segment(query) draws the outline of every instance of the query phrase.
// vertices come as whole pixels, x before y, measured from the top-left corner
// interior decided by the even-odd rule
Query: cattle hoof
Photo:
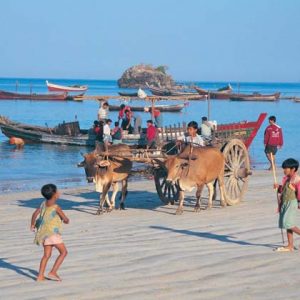
[[[175,213],[176,215],[180,215],[183,214],[183,210],[179,209],[177,209]]]
[[[125,210],[125,204],[124,203],[120,203],[120,205],[119,209],[121,210]]]
[[[102,209],[98,209],[96,213],[96,215],[100,215],[103,214],[103,210]]]
[[[206,209],[209,210],[211,210],[212,209],[212,205],[208,205]]]
[[[194,208],[195,213],[196,212],[200,212],[201,210],[201,209],[200,205],[196,205]]]
[[[113,208],[112,207],[108,207],[107,209],[106,207],[106,211],[107,213],[112,212]]]

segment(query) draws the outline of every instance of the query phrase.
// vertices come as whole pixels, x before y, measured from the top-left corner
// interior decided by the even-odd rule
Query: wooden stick
[[[274,159],[272,151],[270,154],[271,158],[271,163],[273,176],[274,184],[277,184],[276,169],[274,162]],[[278,188],[274,189],[277,190],[277,189]]]
[[[276,167],[274,163],[274,157],[272,151],[270,154],[271,159],[272,171],[273,175],[274,185],[278,185],[277,184]],[[283,246],[285,243],[284,237],[283,233],[283,230],[281,227],[281,234]],[[278,193],[277,188],[274,188],[274,189],[277,193],[277,201],[279,205],[279,197]]]

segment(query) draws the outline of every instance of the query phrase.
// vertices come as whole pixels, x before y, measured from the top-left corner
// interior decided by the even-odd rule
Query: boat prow
[[[87,90],[88,88],[88,86],[76,86],[78,85],[70,86],[65,86],[51,83],[47,80],[46,79],[46,84],[49,91],[63,92],[70,93],[79,93],[83,95]]]

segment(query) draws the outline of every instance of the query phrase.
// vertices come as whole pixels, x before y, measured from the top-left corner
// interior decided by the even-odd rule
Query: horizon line
[[[291,84],[300,84],[300,81],[247,81],[227,80],[219,80],[215,81],[209,80],[197,80],[175,79],[173,80],[177,83],[184,82],[194,82],[215,83],[265,83],[269,83],[276,84],[276,83],[280,84],[284,83]],[[7,76],[9,77],[4,77],[0,76],[0,79],[24,79],[26,80],[31,79],[52,80],[80,80],[101,81],[118,81],[118,79],[105,79],[97,78],[99,79],[93,78],[77,78],[57,77],[21,77],[23,76],[17,77],[13,77]]]

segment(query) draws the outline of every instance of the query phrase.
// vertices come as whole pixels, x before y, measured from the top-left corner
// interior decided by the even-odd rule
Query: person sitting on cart
[[[157,129],[153,124],[153,122],[152,120],[148,120],[147,123],[146,137],[147,139],[147,149],[155,149],[156,147]]]
[[[103,123],[101,120],[100,122],[96,120],[94,121],[93,132],[96,136],[95,140],[96,139],[98,141],[103,142]]]
[[[114,122],[115,126],[112,131],[111,133],[112,139],[113,144],[118,144],[122,143],[122,130],[120,126],[119,127],[119,122]]]
[[[145,107],[144,110],[145,112],[149,112],[152,116],[153,114],[154,120],[154,124],[160,132],[162,130],[163,124],[163,120],[162,115],[159,109],[155,108],[152,109],[152,107]]]
[[[130,111],[131,110],[130,106],[123,104],[122,105],[121,103],[120,108],[118,115],[118,119],[119,121],[124,119],[125,117],[125,111],[128,110]]]
[[[202,123],[200,127],[201,132],[201,136],[205,139],[210,140],[212,138],[212,134],[213,128],[211,122],[209,122],[207,117],[205,116],[203,117],[202,118]]]
[[[108,118],[109,112],[109,104],[106,102],[102,103],[101,101],[100,103],[100,107],[98,111],[98,120],[101,121],[105,122]]]
[[[187,132],[187,133],[177,139],[177,143],[179,144],[183,143],[187,144],[191,144],[194,146],[205,146],[205,144],[203,138],[199,135],[197,134],[198,130],[198,124],[196,121],[192,121],[188,123]]]
[[[131,124],[133,118],[133,114],[132,114],[131,110],[125,110],[125,115],[123,119],[122,124],[121,123],[122,130],[124,130],[128,131],[129,134],[132,134],[133,130],[133,128]]]

